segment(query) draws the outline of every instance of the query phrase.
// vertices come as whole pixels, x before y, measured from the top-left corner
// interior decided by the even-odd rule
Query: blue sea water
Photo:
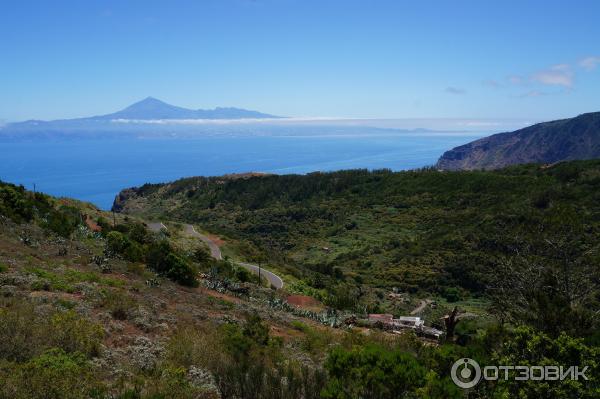
[[[203,137],[187,139],[141,139],[132,137],[117,139],[100,139],[17,141],[0,142],[0,180],[24,185],[57,196],[71,197],[91,202],[103,209],[110,209],[115,196],[121,189],[144,184],[171,181],[182,177],[203,175],[208,176],[254,171],[283,174],[358,168],[403,170],[433,165],[444,151],[481,137],[472,133],[454,134],[355,136],[319,136]]]

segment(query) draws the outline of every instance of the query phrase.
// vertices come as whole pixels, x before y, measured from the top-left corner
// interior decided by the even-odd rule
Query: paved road
[[[283,281],[280,277],[269,271],[264,269],[265,268],[260,268],[260,273],[261,277],[265,277],[269,281],[271,285],[277,289],[281,289],[283,286]],[[259,271],[259,266],[242,262],[236,262],[237,264],[258,275]]]
[[[208,237],[196,231],[192,225],[186,224],[185,226],[185,233],[191,236],[198,238],[204,242],[209,246],[212,257],[221,261],[222,257],[220,249],[217,244]],[[283,280],[275,274],[260,267],[260,275],[265,277],[269,281],[271,285],[277,289],[281,289],[283,286]],[[253,273],[258,275],[259,271],[259,266],[243,262],[239,262],[233,261],[238,265],[248,270]]]
[[[196,231],[192,225],[186,224],[184,232],[188,235],[198,238],[207,244],[209,248],[212,257],[218,260],[222,260],[222,255],[220,249],[216,243],[206,236],[201,234]]]

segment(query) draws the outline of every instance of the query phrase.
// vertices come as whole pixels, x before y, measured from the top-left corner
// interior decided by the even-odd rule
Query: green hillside
[[[514,381],[482,382],[469,394],[480,398],[509,397],[593,398],[598,396],[598,324],[597,191],[599,162],[565,164],[546,169],[530,166],[494,173],[441,173],[429,170],[403,173],[352,171],[304,176],[237,176],[190,179],[123,192],[116,206],[135,215],[111,214],[75,200],[59,199],[0,182],[0,398],[148,398],[241,398],[245,399],[312,398],[462,398],[465,394],[450,381],[450,366],[458,359],[469,356],[482,364],[555,364],[588,366],[590,381],[542,384]],[[431,325],[458,304],[461,311],[455,331],[434,341],[411,329],[394,332],[365,321],[365,312],[385,310],[400,316],[419,299],[434,296],[438,303],[426,302],[420,315]],[[202,241],[187,235],[177,219],[198,222],[207,230],[223,234],[226,253],[262,262],[285,276],[286,286],[276,291],[262,286],[231,262],[211,260]],[[285,302],[300,289],[324,301],[318,313]],[[395,307],[386,294],[392,285],[400,296],[408,292],[412,302]],[[152,232],[144,222],[164,218],[168,231]]]
[[[403,291],[442,292],[450,286],[476,293],[484,292],[490,274],[502,259],[526,248],[533,253],[543,253],[546,239],[559,236],[577,243],[574,256],[579,257],[598,247],[597,237],[600,230],[600,161],[560,163],[548,169],[535,165],[520,166],[493,172],[441,172],[430,170],[401,172],[357,170],[304,175],[258,176],[246,178],[190,178],[163,185],[147,185],[123,192],[115,207],[123,212],[196,223],[207,230],[237,240],[240,244],[238,250],[249,260],[265,259],[316,287],[325,286],[341,281],[351,284],[358,282],[385,288],[396,287]]]

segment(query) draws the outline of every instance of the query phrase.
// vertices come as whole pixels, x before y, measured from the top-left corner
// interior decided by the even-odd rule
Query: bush
[[[99,352],[103,333],[102,328],[97,324],[80,317],[73,311],[59,311],[46,316],[38,314],[30,303],[9,303],[7,307],[0,309],[0,357],[7,360],[22,362],[40,354],[45,350],[56,346],[66,352],[78,352],[90,357],[97,356]]]
[[[447,288],[446,288],[443,294],[443,296],[448,302],[452,303],[457,302],[461,300],[461,293],[459,289],[455,287],[449,287]]]
[[[198,273],[194,266],[191,265],[182,258],[174,253],[170,253],[166,259],[167,269],[166,276],[175,281],[185,286],[198,287],[197,275]]]
[[[554,338],[530,328],[520,327],[513,331],[493,359],[494,364],[504,364],[528,366],[537,365],[548,365],[579,366],[580,370],[584,367],[588,367],[586,374],[590,381],[585,381],[580,378],[577,382],[567,379],[563,381],[551,381],[551,384],[538,381],[531,381],[499,380],[497,390],[501,397],[516,397],[589,398],[597,398],[600,391],[600,381],[598,375],[600,368],[600,348],[585,345],[583,339],[573,338],[563,333],[559,337]]]
[[[100,305],[107,310],[108,310],[112,317],[118,320],[125,320],[129,318],[134,310],[137,308],[137,302],[130,296],[117,290],[108,290],[103,293],[103,297]]]
[[[68,352],[78,352],[86,355],[90,357],[98,356],[103,336],[103,330],[101,326],[78,316],[73,310],[63,312],[58,312],[53,315],[51,319],[48,334],[54,345]]]
[[[129,240],[125,237],[123,233],[116,231],[112,231],[107,234],[106,239],[106,243],[108,250],[116,254],[122,254],[129,245]]]
[[[235,269],[235,277],[241,282],[247,282],[251,281],[252,277],[251,273],[247,270],[241,267]]]
[[[183,285],[194,287],[198,285],[196,268],[176,253],[167,240],[161,240],[150,245],[146,255],[147,265],[160,274],[164,275],[173,280]]]
[[[60,349],[53,348],[21,365],[15,366],[2,387],[2,396],[9,398],[20,399],[70,399],[90,397],[94,391],[99,392],[98,387],[94,387],[90,365],[82,354],[78,353],[69,354]]]
[[[347,399],[362,398],[393,398],[406,396],[409,392],[414,392],[424,380],[427,371],[410,355],[396,351],[390,352],[376,346],[371,346],[348,351],[338,347],[330,353],[325,366],[330,378],[328,383],[323,392],[323,398]]]
[[[81,223],[82,218],[81,214],[77,208],[63,205],[57,210],[51,209],[46,216],[46,220],[43,226],[58,234],[63,237],[69,237]]]

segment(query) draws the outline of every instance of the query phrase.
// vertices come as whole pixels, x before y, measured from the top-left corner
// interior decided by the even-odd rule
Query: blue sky
[[[596,1],[351,1],[270,0],[138,1],[25,1],[0,3],[0,120],[47,119],[74,117],[112,112],[150,95],[174,104],[194,108],[237,106],[280,115],[381,118],[512,118],[551,119],[600,110],[600,2]]]

